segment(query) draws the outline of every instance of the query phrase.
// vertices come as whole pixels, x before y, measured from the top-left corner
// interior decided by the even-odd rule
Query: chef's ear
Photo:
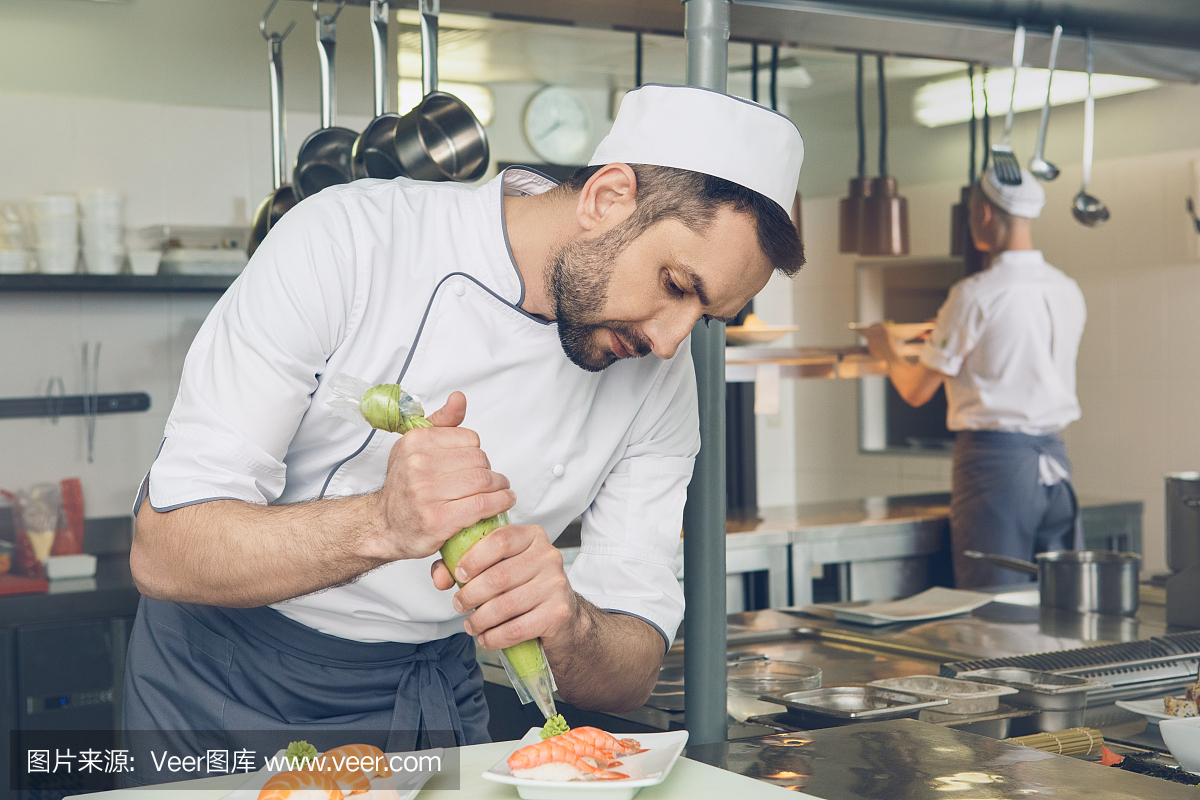
[[[609,231],[630,216],[636,206],[637,179],[631,167],[623,163],[607,164],[592,175],[579,194],[576,209],[577,222],[584,231]]]

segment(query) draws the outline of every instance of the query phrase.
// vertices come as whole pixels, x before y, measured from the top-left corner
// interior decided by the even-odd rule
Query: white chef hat
[[[616,163],[645,164],[684,169],[725,179],[757,192],[777,202],[787,214],[792,205],[803,159],[803,140],[792,120],[759,104],[698,87],[647,84],[625,94],[611,130],[597,148],[588,166]]]
[[[1031,173],[1024,169],[1020,169],[1022,181],[1019,185],[1011,185],[1000,182],[993,168],[989,166],[980,182],[983,193],[992,204],[1014,216],[1029,218],[1038,218],[1045,204],[1046,198],[1044,189]]]

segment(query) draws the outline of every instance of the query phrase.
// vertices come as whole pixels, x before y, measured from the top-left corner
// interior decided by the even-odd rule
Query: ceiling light
[[[937,127],[967,121],[971,115],[971,96],[967,78],[963,76],[929,83],[920,87],[913,98],[913,110],[916,121],[927,127]],[[1018,76],[1014,105],[1017,112],[1040,109],[1045,101],[1049,72],[1044,69],[1022,68]],[[1152,79],[1096,73],[1091,80],[1095,97],[1106,97],[1156,88],[1161,82]],[[1054,74],[1051,93],[1051,105],[1055,106],[1083,101],[1087,92],[1087,77],[1085,73],[1058,70]],[[988,112],[993,117],[1007,114],[1013,74],[1011,69],[989,71],[987,80]],[[983,116],[983,77],[977,74],[974,81],[975,105],[978,115]]]
[[[494,100],[492,92],[488,87],[476,84],[448,82],[439,82],[438,90],[454,95],[463,101],[477,117],[482,125],[487,126],[492,122],[494,115]],[[399,83],[398,100],[399,105],[398,113],[403,115],[416,106],[421,100],[423,96],[422,84],[420,80],[412,79],[401,79]]]

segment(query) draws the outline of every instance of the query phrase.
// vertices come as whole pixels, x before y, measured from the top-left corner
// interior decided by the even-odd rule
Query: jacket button
[[[554,477],[560,477],[564,475],[565,469],[562,464],[556,464],[551,470]]]

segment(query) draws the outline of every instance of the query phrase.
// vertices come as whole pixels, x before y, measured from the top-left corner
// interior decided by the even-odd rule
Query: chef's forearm
[[[387,561],[374,553],[380,520],[374,494],[280,506],[263,506],[236,500],[214,500],[159,514],[145,501],[137,516],[129,563],[140,593],[155,599],[232,607],[258,607],[345,583]]]
[[[655,684],[664,653],[663,636],[649,624],[635,617],[603,611],[579,597],[579,618],[571,633],[555,642],[543,642],[561,696],[577,708],[614,712],[629,711],[644,704]]]
[[[944,376],[939,372],[930,369],[920,362],[910,362],[898,355],[894,360],[888,360],[889,376],[895,388],[905,402],[914,407],[919,407],[930,401],[941,384]]]

